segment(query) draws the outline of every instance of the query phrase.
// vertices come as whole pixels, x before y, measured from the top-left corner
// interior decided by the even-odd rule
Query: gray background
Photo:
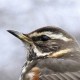
[[[21,70],[21,68],[24,63],[26,57],[25,50],[24,46],[21,41],[16,38],[7,32],[6,30],[10,29],[12,30],[16,30],[21,32],[26,33],[30,32],[40,27],[46,26],[49,25],[53,25],[59,27],[60,27],[65,30],[69,33],[76,37],[79,42],[80,40],[80,36],[79,38],[80,32],[80,0],[0,0],[0,80],[18,80]]]

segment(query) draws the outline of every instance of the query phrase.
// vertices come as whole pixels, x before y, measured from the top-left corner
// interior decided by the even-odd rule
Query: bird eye
[[[40,38],[41,41],[46,41],[50,39],[48,36],[44,35],[43,34]]]

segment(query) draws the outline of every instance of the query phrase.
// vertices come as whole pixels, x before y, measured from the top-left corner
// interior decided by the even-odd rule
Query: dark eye
[[[41,41],[46,41],[50,39],[48,36],[44,35],[40,36],[40,38]]]

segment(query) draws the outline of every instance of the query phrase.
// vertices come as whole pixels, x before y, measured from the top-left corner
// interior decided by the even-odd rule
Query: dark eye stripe
[[[40,35],[42,36],[32,37],[33,42],[34,41],[46,41],[51,39],[51,38],[45,35]]]
[[[32,37],[33,42],[34,41],[38,41],[40,39],[37,37]]]

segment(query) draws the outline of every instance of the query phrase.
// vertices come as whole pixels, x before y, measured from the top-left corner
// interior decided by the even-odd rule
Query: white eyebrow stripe
[[[67,41],[71,41],[73,39],[69,38],[68,38],[64,36],[61,34],[55,34],[51,35],[46,35],[53,39],[60,39],[67,42]]]
[[[60,33],[56,34],[51,33],[53,32],[46,32],[48,31],[39,33],[36,32],[32,34],[30,34],[30,37],[37,36],[46,35],[52,39],[60,39],[67,42],[68,41],[72,41],[72,38],[69,38],[65,36],[61,33],[59,34]]]
[[[53,32],[43,32],[39,33],[35,32],[29,35],[31,37],[35,36],[39,36],[47,34],[51,34]]]

